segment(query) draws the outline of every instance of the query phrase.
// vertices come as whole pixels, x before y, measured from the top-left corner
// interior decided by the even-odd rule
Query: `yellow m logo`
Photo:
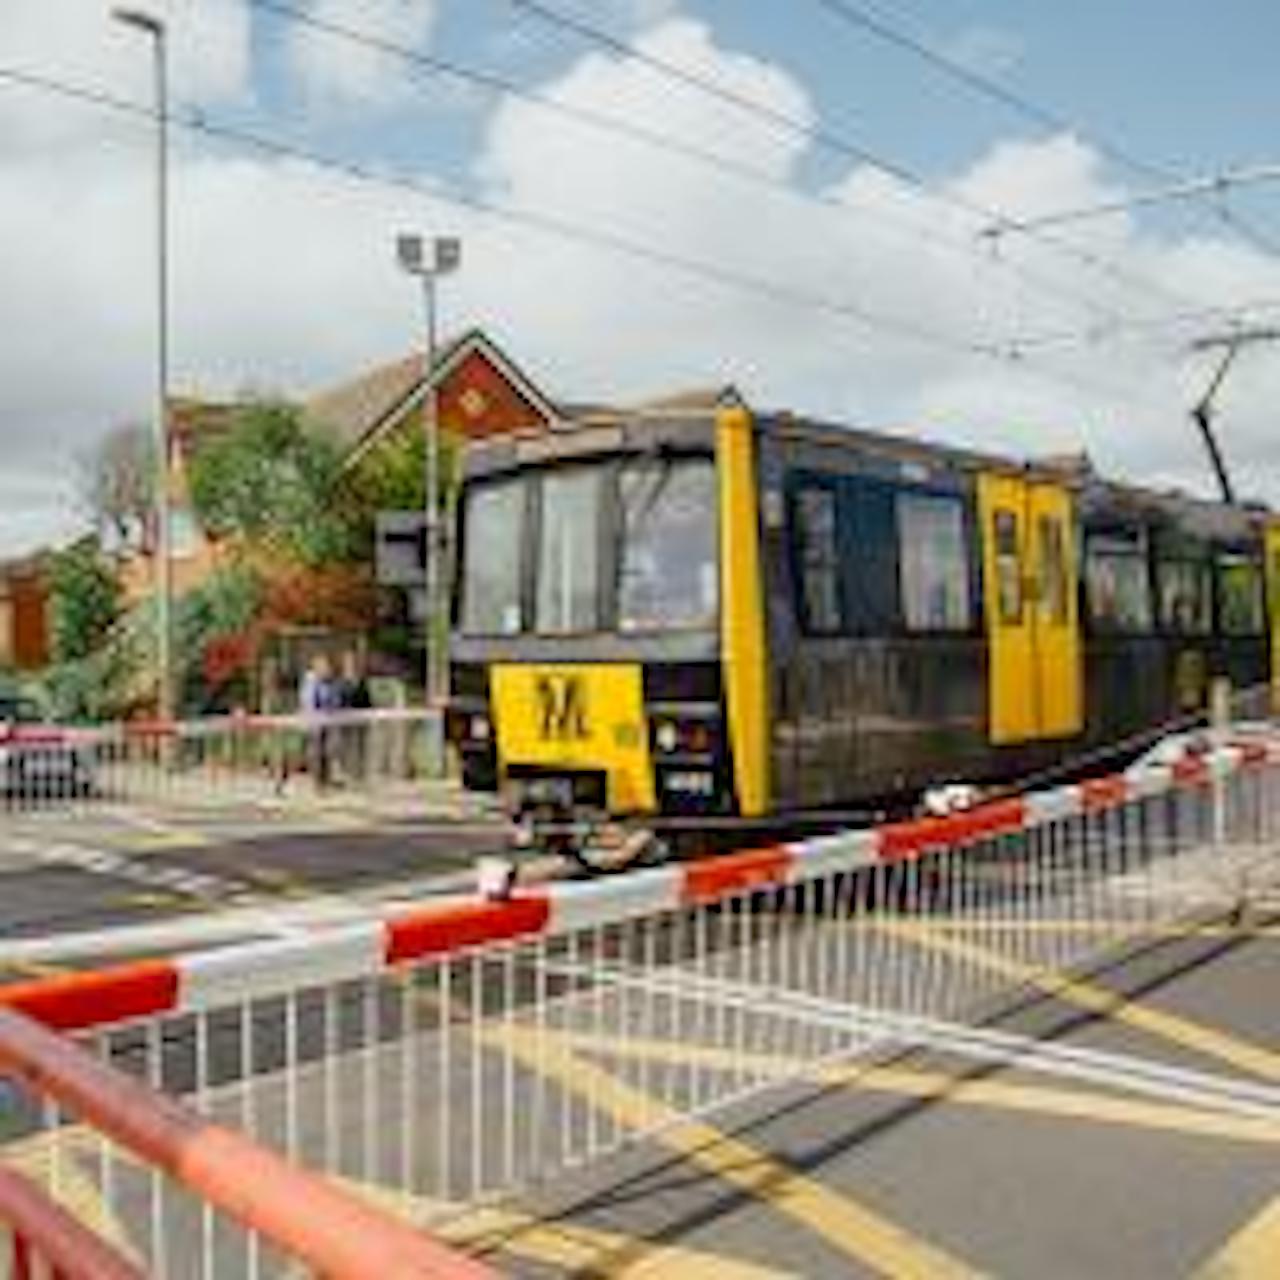
[[[589,737],[582,680],[577,675],[563,674],[546,674],[538,677],[535,688],[540,710],[540,736],[545,741],[556,740],[560,741],[585,740]]]

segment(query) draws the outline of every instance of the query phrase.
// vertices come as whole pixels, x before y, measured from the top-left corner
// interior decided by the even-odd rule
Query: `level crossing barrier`
[[[236,714],[183,721],[128,721],[98,726],[0,724],[0,813],[64,811],[69,808],[99,809],[111,803],[267,814],[286,811],[298,800],[309,805],[327,796],[374,795],[390,804],[421,805],[423,780],[440,774],[440,716],[427,709],[380,709],[291,715]]]
[[[552,1180],[645,1137],[813,1073],[821,1064],[865,1059],[936,1041],[940,1028],[973,1022],[1014,993],[1152,937],[1195,912],[1235,910],[1273,883],[1280,866],[1280,738],[1267,729],[1234,733],[1204,753],[953,813],[599,879],[518,890],[505,899],[460,899],[322,932],[0,989],[0,1003],[71,1037],[98,1059],[205,1116],[450,1239],[468,1205]],[[153,1266],[160,1240],[183,1240],[196,1275],[216,1274],[208,1220],[171,1220],[163,1180],[77,1149],[74,1129],[36,1114],[9,1152],[40,1142],[93,1188],[111,1221],[127,1224],[132,1248]],[[1247,1092],[1184,1073],[1161,1084],[1250,1113],[1280,1114],[1280,1094]],[[1007,1053],[998,1036],[974,1030],[952,1042],[971,1055]],[[1062,1050],[1054,1068],[1090,1078],[1097,1061]],[[1154,1087],[1135,1073],[1132,1088]]]

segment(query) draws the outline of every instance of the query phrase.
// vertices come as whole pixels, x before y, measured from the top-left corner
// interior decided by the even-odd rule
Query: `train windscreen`
[[[535,470],[473,485],[466,494],[461,607],[461,628],[468,635],[564,635],[613,630],[628,633],[715,627],[718,615],[717,496],[714,461],[708,456],[663,456]],[[531,573],[531,591],[522,591],[522,577]]]

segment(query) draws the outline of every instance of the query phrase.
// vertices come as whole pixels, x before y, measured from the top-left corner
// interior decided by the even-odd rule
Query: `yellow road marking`
[[[1119,992],[996,953],[988,949],[950,937],[937,936],[906,922],[876,921],[874,928],[983,966],[1033,986],[1045,994],[1200,1053],[1267,1080],[1280,1081],[1280,1054],[1184,1017],[1135,1003]]]
[[[1232,1236],[1197,1274],[1197,1280],[1273,1280],[1280,1271],[1280,1197],[1276,1197],[1263,1211]]]
[[[86,1173],[79,1160],[97,1160],[103,1144],[92,1132],[80,1126],[70,1126],[59,1130],[44,1132],[4,1146],[0,1155],[4,1163],[24,1174],[89,1230],[136,1259],[134,1247],[124,1224],[116,1215],[95,1178]],[[117,1164],[133,1163],[132,1155],[111,1146]]]
[[[730,1258],[705,1251],[657,1244],[629,1234],[561,1222],[547,1222],[528,1212],[496,1207],[471,1208],[404,1194],[394,1189],[344,1180],[344,1185],[373,1201],[378,1207],[408,1219],[450,1245],[472,1253],[500,1253],[524,1257],[578,1274],[635,1280],[785,1280],[798,1274]]]
[[[846,1256],[853,1257],[885,1275],[906,1280],[954,1280],[979,1274],[934,1246],[927,1244],[876,1212],[704,1122],[687,1119],[682,1113],[626,1084],[555,1042],[555,1038],[520,1028],[502,1028],[486,1034],[487,1040],[509,1049],[531,1069],[553,1075],[563,1087],[586,1098],[590,1106],[609,1112],[622,1124],[640,1131],[653,1131],[653,1140],[679,1153],[691,1163],[752,1196],[817,1235]]]
[[[554,1031],[571,1051],[729,1072],[741,1071],[751,1075],[806,1080],[829,1087],[849,1087],[1072,1120],[1083,1120],[1250,1143],[1280,1144],[1280,1123],[1186,1106],[1127,1099],[1099,1091],[1020,1084],[905,1068],[876,1066],[856,1063],[815,1066],[802,1060],[764,1054],[752,1054],[680,1042],[610,1038],[591,1034]]]

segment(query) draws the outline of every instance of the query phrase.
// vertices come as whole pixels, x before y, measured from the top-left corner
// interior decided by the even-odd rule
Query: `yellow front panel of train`
[[[503,770],[512,765],[606,771],[609,808],[614,812],[643,812],[655,809],[654,779],[643,699],[642,670],[638,664],[554,664],[498,664],[491,670],[491,691],[499,766]]]

